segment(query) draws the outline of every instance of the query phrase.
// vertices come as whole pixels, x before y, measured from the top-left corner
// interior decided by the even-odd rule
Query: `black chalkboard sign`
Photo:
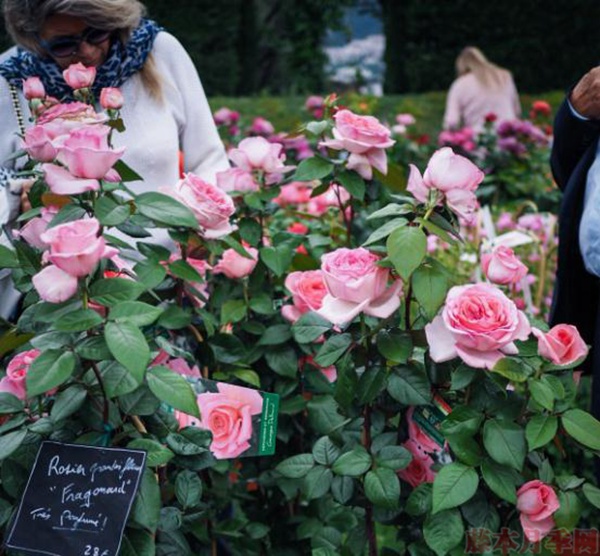
[[[116,556],[120,546],[124,528],[144,469],[146,455],[145,451],[67,444],[47,441],[42,443],[11,530],[6,541],[8,547],[18,549],[25,553],[61,556]]]

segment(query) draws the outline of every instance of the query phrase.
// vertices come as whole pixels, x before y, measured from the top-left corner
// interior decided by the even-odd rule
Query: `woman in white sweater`
[[[22,199],[20,188],[23,182],[14,175],[18,169],[10,156],[20,148],[19,119],[25,127],[30,125],[27,104],[22,91],[23,80],[31,76],[41,77],[46,93],[61,100],[68,99],[71,93],[62,76],[62,70],[75,63],[96,67],[97,75],[93,86],[96,99],[103,87],[120,87],[125,101],[121,114],[127,131],[114,136],[115,147],[126,146],[123,160],[145,179],[128,185],[137,193],[175,184],[179,177],[179,151],[183,152],[185,170],[214,183],[216,173],[229,167],[225,150],[213,121],[211,112],[199,78],[191,59],[178,40],[144,17],[145,7],[136,0],[4,0],[3,7],[6,28],[17,45],[0,56],[0,219],[0,225],[10,224],[18,216]],[[0,307],[0,316],[7,317],[7,311]],[[2,280],[0,284],[0,300],[5,297],[2,291]]]

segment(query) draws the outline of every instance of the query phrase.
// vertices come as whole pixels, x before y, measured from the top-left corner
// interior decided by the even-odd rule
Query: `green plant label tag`
[[[415,407],[413,415],[413,420],[422,430],[426,434],[442,448],[445,446],[445,439],[440,429],[442,423],[446,417],[451,412],[451,408],[439,395],[433,395],[433,404]]]
[[[265,392],[261,392],[263,399],[263,408],[261,416],[260,427],[259,448],[258,455],[273,455],[275,451],[276,438],[278,419],[279,399],[279,395]]]

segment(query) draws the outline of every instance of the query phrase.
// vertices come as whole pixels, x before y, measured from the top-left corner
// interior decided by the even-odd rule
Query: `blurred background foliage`
[[[533,93],[566,88],[589,68],[597,64],[600,53],[599,40],[600,2],[596,0],[496,0],[492,3],[485,0],[375,0],[240,0],[177,0],[145,0],[150,15],[181,40],[194,60],[209,95],[243,96],[261,94],[287,95],[330,92],[323,66],[326,60],[322,45],[328,29],[341,29],[344,7],[359,6],[382,18],[387,47],[385,57],[387,65],[384,88],[386,93],[403,93],[446,90],[454,77],[454,59],[462,47],[471,44],[479,46],[491,60],[510,69],[521,92]],[[0,27],[0,47],[7,47],[11,42]]]

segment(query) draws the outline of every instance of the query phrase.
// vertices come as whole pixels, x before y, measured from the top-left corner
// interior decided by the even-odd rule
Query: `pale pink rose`
[[[515,223],[512,214],[508,212],[504,212],[500,214],[496,223],[496,228],[499,230],[511,230],[515,228]]]
[[[120,89],[115,87],[106,87],[101,90],[100,97],[100,104],[103,109],[108,110],[117,110],[121,109],[124,103],[124,98],[122,93]]]
[[[59,195],[75,195],[83,193],[87,191],[96,191],[100,189],[100,182],[96,179],[80,178],[73,176],[66,168],[53,164],[47,163],[42,165],[42,170],[44,173],[44,178],[52,193]]]
[[[73,277],[81,277],[89,275],[95,268],[100,259],[109,258],[117,254],[117,250],[107,246],[103,237],[99,236],[100,224],[95,218],[91,218],[73,221],[53,227],[45,231],[40,237],[42,241],[48,244],[49,248],[47,255],[47,260]]]
[[[553,515],[560,507],[558,498],[554,490],[548,485],[539,480],[532,480],[522,485],[517,492],[517,508],[520,513],[520,519],[525,536],[530,542],[537,542],[544,538],[555,526]]]
[[[275,130],[273,125],[269,121],[264,118],[260,117],[255,117],[249,130],[251,134],[266,136],[273,134]]]
[[[197,365],[191,367],[184,358],[171,358],[165,350],[160,349],[158,354],[152,361],[149,366],[151,367],[160,365],[168,368],[183,376],[197,378],[201,376],[200,371]]]
[[[112,167],[124,154],[126,148],[112,149],[108,143],[108,136],[112,128],[105,125],[95,125],[93,126],[86,126],[79,129],[73,130],[58,149],[58,160],[67,166],[71,174],[78,178],[97,179],[102,179]]]
[[[414,488],[423,483],[433,483],[435,479],[436,474],[431,468],[434,463],[434,461],[418,443],[410,439],[402,445],[412,454],[412,459],[407,467],[397,472],[398,476]]]
[[[286,288],[292,295],[292,299],[293,305],[284,305],[281,310],[283,317],[290,322],[294,322],[305,313],[311,311],[317,311],[321,308],[323,299],[327,293],[327,289],[324,281],[322,272],[318,270],[312,271],[296,271],[291,273],[287,276],[284,284]]]
[[[337,184],[333,183],[325,192],[309,199],[307,207],[307,212],[314,216],[320,216],[327,212],[330,207],[342,208],[350,201],[351,197],[349,193],[344,188]]]
[[[230,126],[238,122],[240,117],[239,112],[233,111],[226,107],[222,107],[213,114],[214,121],[217,126],[224,125]]]
[[[346,165],[348,169],[356,171],[360,176],[367,180],[371,180],[373,176],[373,167],[383,174],[387,174],[387,155],[383,149],[376,149],[374,148],[363,154],[351,153],[348,158]]]
[[[15,232],[15,235],[26,241],[30,245],[39,249],[45,249],[47,245],[40,237],[46,230],[49,223],[58,212],[59,208],[52,206],[50,207],[42,207],[40,217],[35,217],[30,220],[19,230]]]
[[[483,172],[474,164],[468,159],[460,155],[455,154],[450,147],[445,147],[436,151],[432,156],[423,175],[423,181],[428,188],[433,188],[443,192],[457,189],[469,191],[475,191],[485,176]]]
[[[519,217],[517,223],[519,227],[536,232],[538,232],[544,229],[544,219],[542,214],[538,213],[530,213]]]
[[[243,193],[247,192],[258,191],[259,187],[258,183],[254,180],[253,175],[249,172],[240,168],[229,168],[229,169],[216,173],[216,183],[219,188],[228,193],[232,191]]]
[[[92,106],[81,102],[72,102],[68,103],[60,103],[52,106],[44,111],[40,116],[37,123],[41,125],[46,125],[52,122],[53,126],[63,128],[55,134],[61,134],[66,133],[70,130],[75,129],[84,125],[100,123],[107,121],[108,117],[105,113],[97,113]]]
[[[416,119],[415,118],[412,114],[408,113],[401,113],[396,116],[396,122],[400,125],[408,126],[412,125],[416,123]]]
[[[270,142],[262,136],[244,138],[239,144],[237,148],[230,149],[228,153],[229,159],[238,167],[249,172],[256,171],[263,171],[266,175],[265,180],[267,184],[275,183],[281,178],[282,174],[294,169],[294,166],[285,166],[284,163],[286,156],[283,150],[283,145]]]
[[[259,392],[251,389],[223,383],[218,383],[218,393],[205,392],[197,396],[198,405],[200,409],[201,419],[198,426],[211,431],[213,436],[210,449],[216,459],[228,459],[237,457],[249,448],[253,430],[252,417],[262,413],[263,401]]]
[[[12,358],[8,364],[6,370],[6,376],[0,380],[0,392],[7,392],[12,394],[21,400],[27,399],[26,388],[26,377],[30,367],[34,360],[38,357],[41,352],[37,348],[19,353]]]
[[[52,303],[61,303],[69,299],[77,293],[78,285],[77,277],[73,276],[54,265],[48,265],[32,277],[32,283],[42,300]]]
[[[380,258],[363,248],[352,249],[342,248],[322,256],[321,270],[329,293],[323,299],[322,305],[318,312],[322,316],[334,324],[341,325],[349,322],[361,312],[379,318],[387,318],[400,306],[401,281],[397,280],[388,288],[389,269],[376,265]]]
[[[528,268],[516,256],[512,248],[501,245],[494,247],[491,253],[486,253],[481,256],[481,264],[483,271],[486,276],[492,283],[505,285],[518,283],[528,274]]]
[[[27,100],[39,99],[43,99],[46,95],[44,85],[39,77],[32,76],[27,78],[28,79],[23,80],[23,89],[24,95]]]
[[[179,180],[173,188],[164,188],[163,192],[172,196],[188,207],[192,211],[203,230],[203,236],[208,239],[216,239],[229,234],[236,229],[228,221],[235,211],[235,206],[232,198],[225,192],[215,185],[208,183],[192,173],[187,173],[182,180]]]
[[[538,351],[539,355],[557,365],[570,365],[579,360],[585,358],[588,352],[588,347],[580,335],[576,327],[572,325],[564,324],[559,324],[551,328],[549,332],[545,333],[535,327],[531,330],[538,340]]]
[[[250,259],[239,254],[233,249],[228,249],[224,251],[219,261],[213,269],[214,273],[221,273],[231,279],[240,279],[250,275],[253,271],[258,261],[258,250],[245,244],[244,246],[245,250],[251,257]]]
[[[427,236],[427,252],[430,253],[434,253],[439,247],[439,237],[432,234]]]
[[[514,340],[526,340],[531,332],[531,328],[526,317],[507,296],[494,285],[483,283],[452,287],[447,295],[441,315],[436,316],[432,322],[424,327],[432,359],[437,362],[448,361],[458,356],[471,367],[492,369],[495,364],[507,354],[517,354]]]
[[[93,83],[96,77],[96,68],[92,66],[87,67],[80,62],[71,65],[67,69],[63,71],[63,77],[67,84],[72,88],[76,90],[90,87]]]
[[[446,201],[449,208],[463,220],[465,225],[473,225],[475,222],[477,210],[479,209],[479,203],[474,192],[458,189],[454,189],[446,192]]]
[[[315,109],[322,108],[324,105],[324,97],[317,95],[310,95],[306,100],[304,106],[306,110],[311,111]]]
[[[38,125],[34,125],[25,131],[23,143],[23,148],[32,159],[39,162],[52,162],[56,157],[58,152],[56,147],[53,142],[54,137],[44,126]]]
[[[413,164],[409,164],[410,170],[407,185],[407,189],[419,202],[424,203],[428,201],[431,189],[424,183],[423,178],[417,167]]]
[[[294,181],[280,187],[280,194],[271,201],[280,206],[294,206],[296,207],[307,204],[311,198],[312,186],[306,182]]]
[[[441,448],[438,443],[425,433],[417,423],[413,420],[414,411],[414,407],[410,407],[406,414],[406,419],[408,423],[408,431],[409,439],[413,441],[425,451],[429,454],[441,451]]]

